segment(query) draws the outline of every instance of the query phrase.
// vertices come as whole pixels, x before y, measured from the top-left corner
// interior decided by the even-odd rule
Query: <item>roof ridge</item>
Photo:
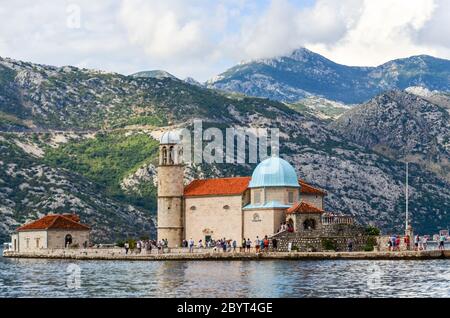
[[[78,222],[64,215],[59,215],[58,214],[58,218],[56,218],[55,221],[56,223],[56,219],[57,219],[60,217],[61,217],[66,220],[72,223],[73,224],[79,225],[84,227],[88,228],[90,227],[86,225],[81,223],[81,222],[82,221]],[[51,227],[50,225],[49,228]],[[53,226],[53,223],[52,224]]]
[[[234,179],[241,179],[252,178],[249,176],[239,176],[237,177],[226,177],[212,178],[196,179],[192,180],[195,181],[213,180],[217,180]]]
[[[57,215],[57,214],[55,215],[46,215],[49,216],[54,216],[53,221],[44,229],[48,229],[50,228],[54,225],[56,221],[60,216],[61,215]]]

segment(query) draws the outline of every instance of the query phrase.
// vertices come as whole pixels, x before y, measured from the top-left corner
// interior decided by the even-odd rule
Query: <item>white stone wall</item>
[[[323,210],[324,206],[324,197],[321,195],[303,194],[301,196],[301,200],[304,202],[306,202],[313,206]]]
[[[47,248],[47,231],[23,231],[18,233],[18,252],[31,252]],[[14,241],[13,244],[14,246]]]
[[[237,240],[239,243],[242,239],[243,224],[242,226],[242,212],[243,198],[240,194],[239,196],[189,197],[185,199],[185,213],[186,217],[185,230],[185,237],[188,241],[191,237],[197,243],[201,238],[204,242],[206,236],[210,236],[214,239],[219,239],[223,238]]]
[[[277,201],[281,203],[286,205],[293,204],[299,202],[299,190],[296,188],[274,187],[270,188],[259,188],[251,189],[252,195],[251,194],[252,204],[258,204],[255,199],[255,193],[257,192],[261,193],[260,196],[261,200],[260,200],[259,204],[263,204],[272,201]],[[289,203],[288,196],[288,192],[293,192],[293,203]]]
[[[285,221],[286,216],[284,210],[279,210],[269,209],[259,210],[256,209],[252,210],[244,210],[244,235],[246,239],[250,238],[252,245],[257,236],[261,239],[266,235],[270,236],[275,233],[278,229],[281,223]]]
[[[58,230],[50,230],[47,232],[48,240],[48,248],[51,249],[65,248],[65,238],[69,233],[72,237],[72,246],[78,245],[82,249],[84,241],[89,243],[89,237],[90,233],[88,230],[84,231],[59,230]]]
[[[11,240],[12,246],[13,251],[18,252],[19,252],[19,238],[18,234],[14,234],[11,236]]]

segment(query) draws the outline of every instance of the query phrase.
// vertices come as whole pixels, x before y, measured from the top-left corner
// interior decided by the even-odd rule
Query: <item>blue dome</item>
[[[294,168],[286,161],[278,157],[272,157],[260,163],[256,168],[253,173],[249,188],[270,187],[299,187],[298,178]]]

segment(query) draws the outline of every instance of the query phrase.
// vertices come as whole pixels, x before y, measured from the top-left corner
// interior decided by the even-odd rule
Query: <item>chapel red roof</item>
[[[201,196],[209,196],[232,195],[239,195],[244,193],[248,188],[251,177],[236,177],[234,178],[206,179],[192,181],[189,185],[185,187],[184,192],[185,197]]]
[[[17,229],[17,231],[42,230],[56,229],[73,230],[89,230],[90,228],[89,226],[79,223],[79,217],[75,215],[47,215],[36,221],[27,224]]]
[[[316,207],[313,206],[305,202],[299,202],[287,210],[287,214],[291,214],[304,213],[308,214],[309,213],[314,213],[323,214],[325,211]]]
[[[326,195],[328,194],[324,191],[320,189],[314,187],[305,182],[304,180],[300,179],[299,178],[299,183],[301,187],[300,191],[302,195],[303,194],[307,194],[322,195]]]

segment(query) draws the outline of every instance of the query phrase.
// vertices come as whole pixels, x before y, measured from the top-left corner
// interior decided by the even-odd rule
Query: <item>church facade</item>
[[[306,232],[320,229],[324,224],[324,220],[329,220],[334,215],[324,212],[324,200],[327,195],[325,191],[314,187],[299,179],[294,168],[286,161],[275,156],[260,163],[250,177],[246,177],[194,180],[185,187],[184,182],[184,166],[182,160],[183,150],[177,134],[173,132],[166,132],[161,136],[158,175],[158,240],[167,239],[170,247],[180,247],[183,240],[205,241],[225,238],[241,242],[243,238],[253,240],[257,237],[271,236],[280,232],[281,223],[286,225],[291,232]],[[342,222],[352,224],[352,218],[343,218]]]

